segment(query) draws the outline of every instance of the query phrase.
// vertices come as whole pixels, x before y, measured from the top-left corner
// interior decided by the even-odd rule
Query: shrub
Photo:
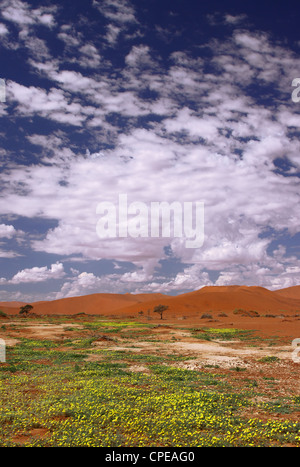
[[[28,304],[24,306],[22,306],[21,305],[20,310],[19,314],[23,315],[27,315],[33,308],[33,306],[29,304]]]

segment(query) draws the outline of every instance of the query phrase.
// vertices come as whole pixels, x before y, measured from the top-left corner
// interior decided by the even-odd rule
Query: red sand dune
[[[290,287],[282,289],[276,290],[275,293],[283,297],[291,298],[300,299],[300,286],[292,286],[294,287]]]
[[[284,313],[293,314],[300,311],[300,299],[285,297],[268,290],[261,287],[231,286],[218,287],[214,286],[212,287],[205,287],[199,290],[173,297],[169,296],[163,296],[163,298],[154,298],[141,304],[133,304],[119,311],[125,314],[135,314],[140,310],[147,311],[160,303],[169,306],[168,313],[189,316],[200,312],[227,311],[232,311],[240,309],[248,311],[256,311],[260,313],[273,313],[277,314]]]
[[[7,307],[14,308],[19,307],[26,305],[26,303],[25,302],[17,301],[7,301],[5,302],[0,302],[0,308],[3,307]]]
[[[94,294],[48,301],[30,302],[34,309],[32,311],[37,314],[62,314],[71,315],[81,313],[100,315],[109,314],[113,314],[117,311],[127,307],[133,304],[140,304],[151,299],[162,297],[165,297],[161,294],[141,294],[137,295],[127,294],[116,294],[100,293],[98,294]],[[19,313],[20,308],[23,304],[14,307],[12,306],[6,306],[7,302],[0,302],[0,307],[6,314],[14,314]]]
[[[148,310],[153,311],[154,306],[160,304],[169,305],[168,314],[175,316],[190,316],[205,312],[220,311],[231,312],[238,309],[249,311],[253,310],[260,313],[291,314],[300,313],[300,286],[293,287],[276,291],[271,291],[262,287],[232,286],[204,287],[196,291],[175,296],[171,296],[160,294],[112,294],[102,293],[56,300],[32,303],[36,314],[64,314],[71,315],[80,313],[104,315],[135,316],[141,311],[146,315]],[[5,302],[0,303],[0,309],[9,314],[19,313],[20,306],[11,307]]]

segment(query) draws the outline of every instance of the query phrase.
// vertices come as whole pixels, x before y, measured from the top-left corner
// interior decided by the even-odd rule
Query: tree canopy
[[[33,309],[33,306],[29,304],[27,304],[25,305],[20,307],[20,311],[19,314],[26,315]]]

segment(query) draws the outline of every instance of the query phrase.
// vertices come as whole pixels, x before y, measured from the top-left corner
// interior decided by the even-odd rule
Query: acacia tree
[[[24,306],[22,306],[21,305],[20,310],[19,314],[28,316],[27,315],[33,308],[33,306],[29,304],[28,304]]]
[[[160,305],[155,306],[153,312],[161,314],[160,315],[162,320],[163,312],[165,311],[170,307],[165,305],[160,304]]]

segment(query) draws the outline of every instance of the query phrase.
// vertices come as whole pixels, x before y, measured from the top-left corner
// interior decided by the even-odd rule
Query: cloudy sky
[[[1,169],[0,226],[0,300],[36,301],[102,292],[126,293],[157,292],[176,294],[198,289],[206,285],[259,285],[272,290],[300,284],[300,227],[299,150],[300,104],[291,98],[298,93],[292,82],[300,76],[300,42],[297,12],[287,1],[281,3],[184,0],[140,0],[36,1],[2,0],[0,13],[1,79],[5,81],[5,102],[0,102],[0,147]],[[148,207],[154,202],[204,203],[204,242],[200,248],[187,248],[185,238],[177,236],[136,236],[101,238],[97,233],[99,203],[109,202],[117,208],[119,195],[126,195],[129,203],[143,202]]]

